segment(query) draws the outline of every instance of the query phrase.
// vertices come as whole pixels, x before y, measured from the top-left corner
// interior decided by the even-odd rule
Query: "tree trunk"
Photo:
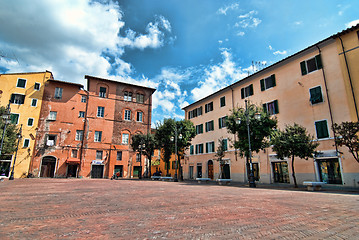
[[[294,187],[297,188],[298,188],[298,187],[295,174],[294,165],[294,154],[292,157],[292,174],[294,182]]]

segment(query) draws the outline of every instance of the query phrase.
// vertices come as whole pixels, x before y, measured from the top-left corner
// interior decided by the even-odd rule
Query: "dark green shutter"
[[[272,83],[273,87],[277,85],[276,84],[275,74],[273,74],[272,76],[271,74]]]
[[[302,75],[306,75],[307,74],[306,63],[307,62],[303,61],[300,63],[301,71]]]
[[[264,91],[265,90],[265,86],[264,79],[261,79],[260,81],[261,91]]]
[[[315,122],[315,125],[317,134],[317,138],[319,139],[324,138],[328,138],[329,136],[327,124],[327,121],[326,120],[322,120],[322,121]]]
[[[241,98],[244,99],[245,97],[245,95],[244,92],[245,94],[244,90],[245,91],[243,87],[241,90]]]
[[[227,139],[223,139],[223,142],[222,143],[224,147],[223,147],[225,151],[228,150],[228,145],[227,147],[228,143],[227,145]]]
[[[274,103],[275,110],[275,114],[279,113],[278,102],[278,100],[275,100]]]
[[[267,112],[267,104],[263,104],[263,109],[266,114]]]
[[[253,85],[252,83],[249,87],[249,96],[253,95],[254,94]]]
[[[208,151],[209,149],[209,143],[206,143],[206,153],[210,152]]]
[[[13,103],[14,103],[15,99],[15,94],[13,94],[12,93],[10,102]]]
[[[315,58],[318,70],[319,69],[323,68],[322,67],[321,55],[319,54],[320,55],[316,55]]]
[[[222,127],[222,119],[220,117],[218,120],[219,129],[223,128]]]

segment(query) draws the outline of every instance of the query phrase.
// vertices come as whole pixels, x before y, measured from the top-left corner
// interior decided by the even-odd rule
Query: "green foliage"
[[[220,166],[220,171],[219,176],[222,176],[223,171],[224,163],[223,159],[225,155],[226,147],[224,144],[224,140],[222,136],[218,141],[218,145],[217,150],[215,156],[215,160],[219,162]]]
[[[251,150],[258,153],[262,149],[268,147],[268,138],[277,125],[277,121],[275,118],[271,118],[263,109],[262,107],[258,107],[254,105],[249,105],[247,112],[249,121],[250,133],[251,146]],[[236,135],[238,139],[234,141],[234,147],[239,150],[239,155],[242,157],[246,156],[247,158],[249,155],[249,148],[248,133],[246,117],[247,118],[246,110],[243,108],[237,108],[232,110],[232,113],[228,116],[227,125],[228,132]],[[255,119],[255,114],[260,114],[261,116],[259,120]],[[237,123],[237,119],[241,120],[239,124]]]
[[[359,150],[359,122],[343,122],[340,124],[335,123],[332,128],[336,136],[335,141],[335,143],[339,146],[343,146],[343,145],[347,147],[352,155],[353,155],[354,159],[359,163],[359,158],[358,154]]]
[[[155,136],[153,134],[147,133],[149,134],[138,134],[132,135],[131,142],[131,146],[134,151],[139,151],[147,157],[149,161],[149,166],[152,166],[151,162],[151,158],[153,153],[156,146]],[[151,167],[149,167],[149,176],[151,176]],[[145,145],[143,148],[143,144]]]
[[[273,145],[273,151],[277,153],[278,158],[283,159],[286,157],[291,157],[292,161],[292,174],[294,181],[295,187],[298,187],[296,180],[294,166],[294,157],[298,157],[306,160],[314,155],[319,144],[318,142],[314,142],[314,137],[308,134],[305,128],[295,123],[293,126],[287,125],[284,131],[277,130],[272,136],[271,144]]]
[[[17,138],[16,136],[18,132],[17,126],[13,124],[9,123],[11,124],[7,124],[5,135],[4,139],[3,146],[1,154],[12,154],[16,149]],[[3,134],[3,133],[5,122],[2,117],[2,115],[6,112],[6,108],[4,107],[0,107],[0,142]]]

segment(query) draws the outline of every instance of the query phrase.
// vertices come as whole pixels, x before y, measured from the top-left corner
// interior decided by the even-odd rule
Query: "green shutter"
[[[319,139],[324,138],[328,138],[329,136],[328,128],[327,126],[327,122],[326,120],[322,120],[322,121],[315,122],[315,125],[317,134],[317,138]]]
[[[243,87],[241,90],[241,98],[244,99],[245,97],[244,91],[245,91]]]
[[[10,102],[13,103],[14,103],[15,99],[15,94],[12,94],[11,97]]]
[[[274,103],[275,110],[275,114],[279,113],[278,102],[278,100],[275,100]]]
[[[266,114],[267,112],[267,104],[263,104],[263,109]]]
[[[253,95],[254,94],[253,85],[252,83],[249,87],[249,96]]]
[[[319,69],[323,68],[322,67],[321,55],[319,54],[320,55],[316,55],[315,58],[318,70]]]
[[[228,151],[228,145],[227,147],[228,143],[227,145],[227,139],[223,139],[222,145],[223,144],[225,152],[227,149]]]
[[[265,86],[264,79],[261,79],[260,81],[261,91],[264,91],[265,90]]]
[[[208,151],[209,149],[209,143],[206,143],[206,153],[210,152]]]
[[[273,74],[272,76],[271,74],[272,83],[273,87],[277,85],[276,84],[275,74]]]
[[[223,128],[222,127],[222,122],[221,118],[218,119],[219,129]]]
[[[190,147],[190,154],[193,155],[194,153],[194,146],[192,144]]]
[[[302,75],[306,75],[307,74],[306,63],[307,62],[303,61],[300,63],[301,71]]]
[[[17,124],[18,122],[19,115],[17,114],[11,114],[11,123],[13,124]]]

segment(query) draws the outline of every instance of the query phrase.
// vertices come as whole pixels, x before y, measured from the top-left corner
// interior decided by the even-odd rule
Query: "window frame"
[[[276,85],[276,81],[275,74],[272,74],[271,76],[264,78],[260,80],[261,91],[265,91],[269,89],[274,88]],[[271,86],[267,86],[269,81],[271,82]]]
[[[55,134],[47,134],[45,140],[46,138],[46,142],[45,145],[49,147],[53,147],[56,146],[57,139],[57,135]],[[53,144],[51,145],[50,146],[49,141],[53,141]],[[49,139],[50,137],[54,139]]]
[[[124,91],[124,101],[132,102],[132,99],[133,93],[129,91]]]
[[[41,87],[41,83],[37,82],[35,82],[34,85],[34,90],[36,91],[40,91]],[[37,85],[38,87],[39,88],[36,87]]]
[[[96,150],[96,158],[95,156],[96,160],[103,160],[103,150]]]
[[[12,93],[11,95],[10,102],[12,104],[21,105],[25,103],[25,97],[27,97],[23,94],[16,93]]]
[[[212,120],[205,123],[205,131],[207,132],[214,131],[214,121]]]
[[[81,101],[82,103],[86,103],[87,101],[87,97],[83,95],[81,97]]]
[[[101,142],[102,140],[102,131],[95,131],[94,136],[94,142]]]
[[[28,126],[30,127],[34,126],[34,118],[28,118],[27,125]],[[31,119],[32,121],[31,125],[29,125],[29,122]]]
[[[77,117],[81,118],[85,118],[85,111],[79,111],[79,116]]]
[[[309,100],[311,103],[311,105],[313,105],[324,102],[323,94],[321,86],[319,85],[320,86],[316,86],[309,89],[309,98],[310,96]],[[312,95],[312,91],[313,89],[313,93],[314,95],[314,90],[319,88],[320,97],[319,100],[313,101],[314,97]]]
[[[37,105],[38,99],[33,98],[32,97],[30,106],[33,107],[37,107]],[[35,102],[35,105],[32,104]]]
[[[78,158],[78,150],[76,149],[72,149],[71,152],[71,157],[74,158]]]
[[[125,145],[129,145],[129,141],[130,135],[129,133],[122,133],[121,138],[121,144]],[[128,136],[126,138],[123,136]],[[124,141],[125,140],[127,141]]]
[[[327,119],[322,119],[324,120],[319,120],[314,122],[315,128],[316,136],[318,140],[321,139],[326,139],[330,138],[330,136],[329,127]],[[318,127],[319,123],[325,123],[325,125],[322,125],[326,127],[325,128],[327,135],[323,136],[319,136],[319,132],[320,133],[318,130],[320,129]],[[322,128],[320,131],[323,130]]]
[[[82,141],[84,136],[82,135],[84,135],[83,130],[76,130],[75,141]]]
[[[321,54],[319,54],[317,55],[309,58],[301,62],[300,63],[300,67],[302,76],[306,75],[313,72],[317,71],[323,68],[323,66],[321,58]],[[309,71],[308,66],[308,62],[312,60],[314,59],[316,65],[316,69]]]
[[[24,138],[23,144],[23,148],[27,148],[30,147],[30,139],[26,138]]]
[[[206,153],[214,153],[215,151],[215,142],[213,141],[209,142],[206,142]]]
[[[227,123],[228,116],[225,116],[218,119],[219,126],[219,129],[226,128],[227,126],[226,122]]]
[[[139,103],[143,104],[144,102],[144,94],[140,93],[137,93],[136,96],[136,102]]]
[[[122,151],[117,151],[116,158],[117,161],[122,161],[123,153]]]
[[[196,126],[196,135],[203,134],[203,124],[199,124],[197,125]]]
[[[27,79],[22,78],[18,78],[17,81],[16,87],[18,88],[22,88],[25,89],[27,84]],[[20,81],[24,81],[24,86],[22,87],[23,86],[19,86]]]
[[[49,121],[56,121],[57,117],[57,111],[50,111],[47,119]]]
[[[263,104],[263,108],[265,112],[269,114],[270,116],[274,115],[279,114],[279,108],[278,101],[277,99],[272,101],[271,101]],[[270,110],[268,107],[269,104],[274,104],[274,113],[272,113],[268,110]]]
[[[124,115],[123,120],[127,121],[131,121],[131,110],[129,109],[125,109],[124,111]]]
[[[241,88],[241,99],[244,99],[253,95],[254,95],[254,91],[253,84],[251,84],[245,87]]]
[[[99,90],[99,97],[104,98],[106,98],[107,94],[107,88],[105,87],[100,87]],[[101,91],[101,90],[105,90],[106,91]]]
[[[143,115],[144,115],[142,111],[137,111],[136,121],[139,122],[143,122]],[[140,120],[139,118],[140,115]]]
[[[226,100],[225,96],[222,96],[220,99],[220,107],[222,107],[226,106]]]
[[[55,87],[54,99],[62,99],[63,92],[63,88],[57,87]]]
[[[10,119],[12,124],[18,125],[19,124],[20,114],[16,113],[11,113],[10,116],[11,116]],[[12,116],[17,116],[17,120],[16,123],[13,121],[14,117]]]
[[[97,108],[97,115],[96,116],[101,118],[105,117],[104,116],[105,107],[99,106]]]
[[[206,113],[210,112],[214,110],[213,107],[213,100],[212,102],[205,104],[205,113]]]

